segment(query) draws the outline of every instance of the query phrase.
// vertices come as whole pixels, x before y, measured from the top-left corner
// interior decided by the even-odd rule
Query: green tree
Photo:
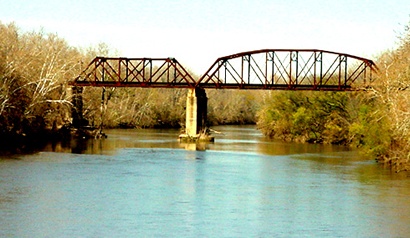
[[[348,143],[348,126],[350,122],[350,115],[347,109],[351,95],[347,93],[321,92],[272,92],[270,97],[263,103],[264,107],[258,112],[258,126],[263,133],[273,138],[295,141],[305,142],[326,143],[344,144]]]

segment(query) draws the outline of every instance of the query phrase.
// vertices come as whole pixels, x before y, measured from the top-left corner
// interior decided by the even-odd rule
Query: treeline
[[[83,92],[84,110],[84,117],[92,126],[99,127],[102,123],[105,128],[177,128],[184,127],[185,123],[185,113],[187,89],[161,89],[139,88],[107,88],[109,89],[85,87]],[[256,112],[261,101],[259,95],[263,93],[254,91],[249,92],[232,90],[207,90],[208,104],[208,124],[211,126],[233,124],[237,125],[242,124],[256,124]]]
[[[81,49],[70,46],[66,41],[53,34],[46,34],[42,32],[21,32],[15,24],[4,24],[0,23],[0,140],[4,142],[14,143],[20,140],[58,135],[62,128],[71,124],[71,97],[68,82],[76,77],[95,56],[115,56],[116,54],[103,44],[85,49]],[[184,124],[185,116],[186,90],[172,89],[106,88],[97,88],[85,87],[83,93],[84,110],[83,115],[90,126],[121,127],[133,128],[138,127],[179,127]],[[222,124],[234,124],[255,123],[255,112],[257,103],[254,99],[257,92],[232,92],[209,90],[209,117],[211,125]],[[104,102],[102,102],[102,90],[105,90],[104,97]]]
[[[293,92],[272,92],[268,99],[262,103],[263,107],[258,113],[257,125],[267,136],[284,140],[308,142],[343,144],[361,148],[364,153],[382,162],[390,164],[397,171],[410,169],[410,39],[409,24],[405,31],[400,39],[400,45],[396,50],[387,51],[380,55],[376,61],[379,68],[378,74],[374,75],[377,86],[362,92],[341,93]]]
[[[410,151],[410,35],[408,27],[400,39],[400,45],[397,49],[384,52],[376,61],[380,72],[375,76],[379,85],[366,92],[355,93],[291,92],[224,90],[207,90],[208,100],[208,117],[210,125],[229,124],[245,124],[257,122],[258,126],[267,136],[290,141],[343,144],[361,148],[363,152],[374,158],[390,164],[398,170],[409,168]],[[57,135],[71,123],[71,96],[68,92],[68,82],[77,76],[95,56],[116,56],[106,45],[81,49],[70,46],[66,41],[53,34],[46,34],[42,32],[21,32],[15,24],[0,24],[0,137],[2,146],[31,138],[37,139],[43,136]],[[98,88],[85,87],[83,93],[84,110],[82,115],[91,126],[135,128],[158,127],[182,127],[185,117],[186,89]]]
[[[7,142],[14,143],[17,139],[28,138],[36,138],[44,134],[47,129],[51,130],[55,126],[64,122],[69,116],[69,101],[66,96],[65,92],[67,81],[74,76],[81,68],[82,54],[76,49],[71,47],[63,40],[52,34],[44,34],[40,32],[31,32],[22,34],[14,23],[6,25],[0,23],[0,133],[3,146]]]

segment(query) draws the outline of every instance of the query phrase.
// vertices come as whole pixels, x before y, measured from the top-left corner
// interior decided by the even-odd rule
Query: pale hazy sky
[[[268,48],[312,48],[347,53],[368,58],[372,58],[383,50],[394,48],[398,34],[410,20],[410,2],[406,0],[282,0],[174,0],[57,0],[0,0],[0,22],[5,23],[14,22],[24,31],[42,29],[46,32],[56,33],[61,37],[67,40],[70,45],[83,47],[94,46],[102,42],[119,51],[122,57],[175,57],[186,67],[201,75],[218,57],[240,52]]]

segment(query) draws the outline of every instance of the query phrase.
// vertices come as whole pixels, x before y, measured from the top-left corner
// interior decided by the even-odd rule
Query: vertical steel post
[[[298,83],[298,78],[299,74],[298,76],[299,66],[298,62],[299,58],[299,52],[297,51],[295,51],[295,61],[294,61],[296,65],[296,69],[295,76],[296,77],[295,80],[295,84],[297,87]]]
[[[149,66],[150,76],[149,75],[150,79],[150,84],[152,81],[152,75],[153,77],[152,73],[152,69],[153,71],[152,66],[152,61],[150,58],[149,62]]]
[[[251,68],[251,55],[249,54],[247,59],[248,61],[248,86],[250,84],[250,80]]]
[[[245,56],[242,56],[241,59],[241,84],[244,84],[244,76],[243,78],[244,74],[244,66]]]
[[[228,83],[227,82],[227,61],[224,61],[224,84]]]
[[[345,83],[344,85],[346,88],[347,84],[347,78],[348,74],[347,59],[348,61],[347,56],[345,56],[344,59],[344,66],[345,64],[344,73],[345,71],[344,75],[344,79]]]
[[[123,59],[119,58],[118,63],[118,84],[119,84],[123,81],[121,77],[121,68],[122,60]]]
[[[342,62],[343,58],[342,60],[342,55],[339,55],[339,62],[338,66],[339,70],[338,79],[338,87],[340,90],[342,86],[341,81],[341,75],[342,71],[341,71],[342,69],[341,64],[342,66]]]
[[[323,52],[320,52],[320,65],[319,63],[320,71],[320,81],[319,85],[322,86],[323,82]]]
[[[125,69],[126,71],[125,76],[127,83],[129,80],[129,59],[126,59],[125,62]]]
[[[290,89],[292,85],[292,51],[290,51],[289,54],[289,78],[288,88]]]
[[[272,51],[272,60],[271,58],[272,62],[272,84],[275,84],[275,75],[274,77],[275,73],[275,59],[274,61],[275,57],[275,53],[276,52]]]
[[[317,72],[316,74],[317,66],[317,53],[318,52],[314,51],[314,67],[313,65],[314,69],[313,75],[314,81],[314,89],[318,88],[317,87]]]
[[[177,78],[179,75],[177,69],[177,65],[176,63],[171,61],[170,64],[170,66],[173,66],[168,70],[172,70],[173,74],[173,78],[170,83],[172,82],[173,83],[177,82]]]
[[[268,52],[266,52],[265,57],[265,73],[264,71],[265,75],[265,86],[269,85],[268,84]]]

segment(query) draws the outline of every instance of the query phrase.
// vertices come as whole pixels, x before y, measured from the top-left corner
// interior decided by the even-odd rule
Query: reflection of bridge
[[[240,53],[218,58],[205,74],[197,80],[174,58],[115,58],[97,57],[86,68],[71,84],[77,87],[91,86],[96,87],[140,87],[163,88],[189,88],[187,104],[187,135],[196,135],[206,120],[206,96],[204,88],[235,89],[299,90],[334,91],[344,91],[359,90],[372,85],[372,74],[377,68],[372,60],[367,59],[347,54],[321,50],[289,49],[268,49]]]

